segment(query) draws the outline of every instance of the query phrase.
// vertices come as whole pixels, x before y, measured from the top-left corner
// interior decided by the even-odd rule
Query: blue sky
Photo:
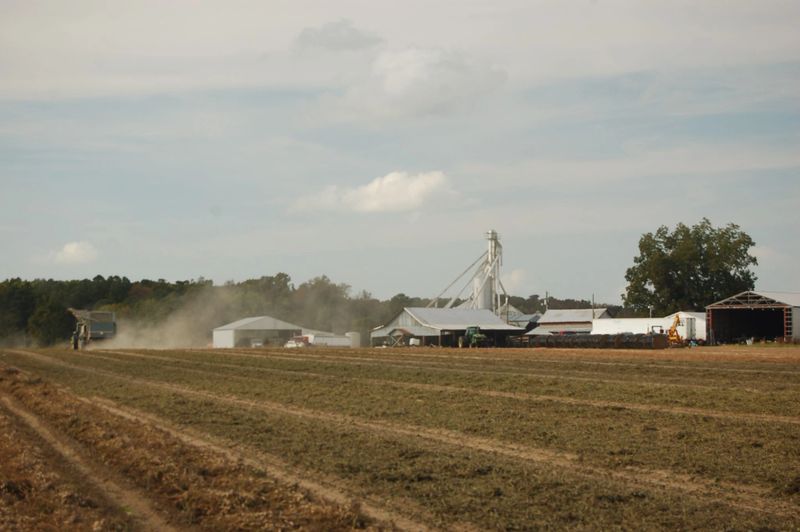
[[[209,278],[218,283],[286,272],[298,283],[321,274],[386,299],[397,293],[433,297],[484,250],[483,232],[495,228],[503,238],[505,285],[514,295],[544,294],[618,302],[641,235],[662,225],[693,224],[706,216],[716,225],[737,223],[756,240],[758,289],[800,291],[800,70],[800,3],[779,1],[671,2],[662,4],[629,1],[545,2],[520,1],[358,2],[3,2],[0,10],[0,277],[83,278],[98,274],[170,279]]]

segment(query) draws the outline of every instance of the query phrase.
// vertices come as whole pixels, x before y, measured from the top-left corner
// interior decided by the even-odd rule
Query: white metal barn
[[[267,316],[245,318],[213,329],[213,348],[249,347],[260,345],[273,345],[282,346],[288,339],[302,334],[302,327]]]
[[[594,320],[604,320],[610,318],[606,308],[589,309],[550,309],[546,311],[542,317],[538,320],[537,327],[525,334],[529,336],[557,334],[555,335],[568,334],[587,334],[591,332]]]

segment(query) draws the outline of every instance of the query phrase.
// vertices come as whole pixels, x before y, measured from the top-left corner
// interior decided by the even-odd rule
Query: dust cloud
[[[237,313],[234,298],[227,292],[208,289],[194,295],[168,314],[157,319],[147,316],[141,318],[117,317],[117,333],[114,339],[93,343],[92,348],[147,348],[158,349],[204,347],[211,346],[212,329],[240,317],[230,318]]]

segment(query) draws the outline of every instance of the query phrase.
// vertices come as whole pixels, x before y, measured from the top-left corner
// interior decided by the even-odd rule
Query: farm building
[[[746,291],[710,305],[706,307],[706,320],[711,342],[718,343],[740,342],[746,339],[792,341],[797,342],[800,338],[800,327],[793,326],[800,323],[800,293],[792,292]]]
[[[213,347],[220,348],[247,347],[259,345],[274,345],[281,346],[291,338],[302,334],[302,327],[267,316],[245,318],[213,329]]]
[[[479,326],[481,331],[493,340],[494,345],[505,345],[508,336],[521,334],[524,329],[506,323],[489,309],[439,308],[406,307],[402,312],[387,324],[371,331],[371,345],[432,345],[453,347],[458,345],[458,337],[463,336],[468,326]]]
[[[532,314],[508,314],[507,319],[508,323],[515,326],[521,327],[527,331],[535,328],[542,316],[538,311]],[[502,313],[501,316],[505,316]]]
[[[610,318],[593,320],[591,334],[606,334],[610,335],[627,333],[634,334],[647,334],[653,332],[660,332],[665,333],[672,325],[676,315],[680,315],[680,323],[676,329],[683,339],[706,341],[705,313],[701,313],[680,311],[664,317],[644,318]]]
[[[556,334],[554,335],[573,334],[587,334],[591,332],[594,320],[611,318],[605,308],[597,309],[550,309],[546,311],[538,321],[537,326],[525,334],[531,336]]]

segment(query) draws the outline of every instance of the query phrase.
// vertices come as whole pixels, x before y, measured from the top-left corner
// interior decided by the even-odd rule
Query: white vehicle
[[[307,337],[303,336],[297,336],[299,337],[294,337],[287,341],[284,345],[285,348],[300,348],[309,346],[309,342]]]

